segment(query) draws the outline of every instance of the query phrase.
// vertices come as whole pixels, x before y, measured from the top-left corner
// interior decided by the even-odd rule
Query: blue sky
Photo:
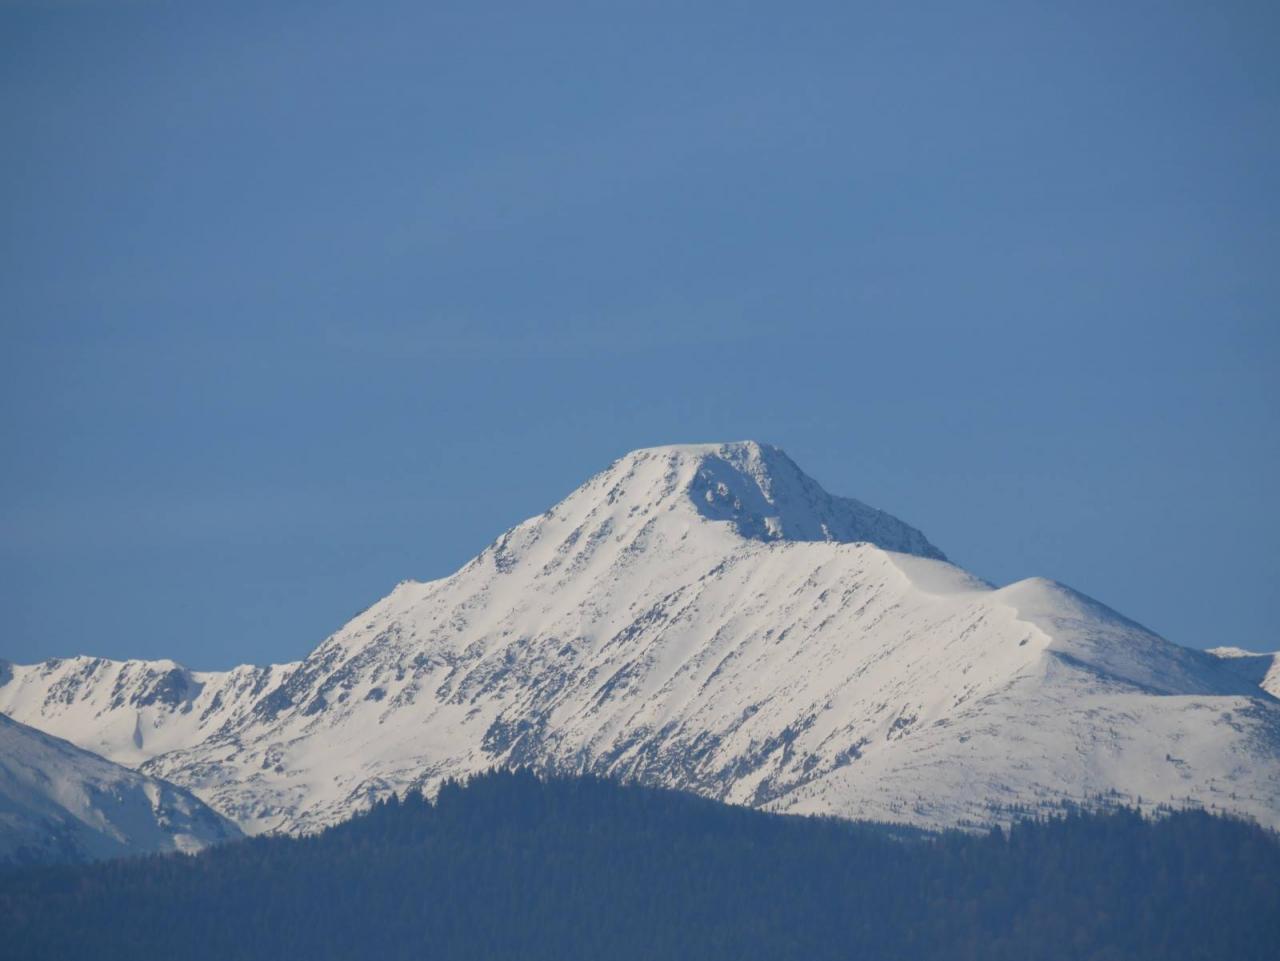
[[[21,661],[74,653],[175,658],[200,668],[297,658],[399,580],[447,575],[512,523],[542,510],[627,449],[663,443],[754,438],[778,444],[831,491],[858,497],[914,522],[957,562],[998,583],[1038,574],[1065,581],[1183,644],[1280,647],[1280,513],[1275,502],[1280,453],[1280,17],[1271,3],[585,4],[62,2],[0,3],[0,450],[0,599],[7,614],[0,655]]]

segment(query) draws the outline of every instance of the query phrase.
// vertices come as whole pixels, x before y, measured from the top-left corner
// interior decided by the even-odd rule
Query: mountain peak
[[[852,498],[833,496],[800,469],[782,449],[752,440],[734,442],[674,445],[638,449],[622,457],[552,510],[563,515],[562,508],[579,499],[594,499],[603,494],[609,506],[625,502],[629,513],[691,506],[703,520],[725,523],[742,538],[761,541],[821,541],[843,543],[868,542],[884,549],[942,560],[944,556],[920,531],[890,515]]]

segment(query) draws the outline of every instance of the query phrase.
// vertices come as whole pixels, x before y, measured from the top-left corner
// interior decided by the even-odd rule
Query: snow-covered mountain
[[[173,665],[74,660],[11,668],[0,688],[0,710],[188,787],[249,830],[309,830],[345,817],[376,796],[505,763],[613,774],[773,809],[946,825],[1000,818],[1015,805],[1039,807],[1105,794],[1134,801],[1213,804],[1280,826],[1280,702],[1220,657],[1179,647],[1062,585],[1035,578],[997,589],[955,567],[916,529],[858,502],[830,496],[776,448],[747,443],[654,448],[628,454],[545,513],[514,527],[458,572],[439,581],[402,583],[295,665],[196,676]]]
[[[185,790],[110,762],[81,748],[0,715],[0,864],[69,861],[161,851],[195,851],[213,843],[241,836],[237,827]]]

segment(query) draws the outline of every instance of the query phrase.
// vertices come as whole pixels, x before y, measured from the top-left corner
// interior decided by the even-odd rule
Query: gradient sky
[[[998,584],[1036,574],[1063,580],[1182,644],[1280,647],[1280,56],[1280,8],[1272,2],[663,4],[289,3],[0,1],[0,605],[0,656],[20,661],[80,653],[174,658],[200,668],[297,658],[400,580],[449,574],[510,525],[545,508],[627,449],[664,443],[754,438],[778,444],[832,492],[855,496],[913,522],[957,562]]]

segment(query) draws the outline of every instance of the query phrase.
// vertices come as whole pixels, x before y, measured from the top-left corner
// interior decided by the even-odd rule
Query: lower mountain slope
[[[664,551],[668,565],[632,582],[612,563],[593,578],[586,600],[563,591],[520,587],[509,605],[492,597],[510,576],[482,561],[445,582],[405,585],[315,652],[251,717],[192,748],[158,756],[144,769],[186,784],[244,822],[302,831],[334,822],[391,789],[422,788],[499,763],[617,776],[771,809],[906,821],[928,826],[990,822],[1008,810],[1115,792],[1132,802],[1217,804],[1274,824],[1280,819],[1280,704],[1206,655],[1176,647],[1056,584],[1029,581],[994,591],[940,562],[889,554],[869,545],[744,544],[680,570],[680,549]]]
[[[20,724],[0,714],[0,864],[8,865],[63,861],[77,861],[131,854],[171,851],[194,852],[210,844],[240,837],[240,830],[188,792],[109,762],[73,745]]]
[[[501,772],[443,785],[434,804],[415,794],[310,838],[255,838],[188,858],[161,857],[28,872],[0,879],[0,959],[91,961],[144,958],[225,959],[491,959],[784,959],[911,958],[920,961],[1060,961],[1271,959],[1280,937],[1280,842],[1254,825],[1197,812],[1173,813],[1152,822],[1127,809],[1015,825],[1008,833],[920,835],[876,825],[771,815],[671,792],[587,779],[539,780],[524,772]]]

